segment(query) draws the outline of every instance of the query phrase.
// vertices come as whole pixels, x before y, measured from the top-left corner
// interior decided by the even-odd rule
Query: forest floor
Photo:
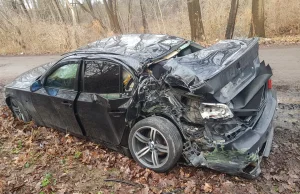
[[[217,172],[209,169],[189,167],[178,165],[168,173],[157,173],[140,167],[131,159],[116,152],[104,148],[99,145],[44,127],[38,127],[33,123],[23,123],[14,119],[6,106],[0,107],[0,193],[58,193],[179,193],[250,193],[269,193],[300,194],[300,95],[300,47],[285,47],[281,48],[273,47],[259,50],[261,58],[269,62],[274,70],[274,86],[278,93],[279,106],[275,120],[275,129],[274,140],[270,157],[262,160],[262,173],[256,180],[250,180]],[[19,73],[22,64],[31,64],[35,66],[36,57],[31,57],[28,62],[27,57],[17,57],[6,58],[0,57],[0,88]],[[47,56],[45,61],[55,58]]]

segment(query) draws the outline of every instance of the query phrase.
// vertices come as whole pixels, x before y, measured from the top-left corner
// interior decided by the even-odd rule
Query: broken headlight
[[[217,103],[202,103],[200,107],[200,113],[203,119],[225,119],[232,118],[233,116],[233,114],[229,107],[225,104]]]

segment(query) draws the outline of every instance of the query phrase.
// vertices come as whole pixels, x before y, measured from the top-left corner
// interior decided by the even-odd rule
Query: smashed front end
[[[256,178],[260,173],[260,163],[263,156],[268,156],[270,152],[274,129],[272,124],[277,105],[276,95],[272,89],[270,78],[272,74],[271,68],[263,62],[259,63],[258,54],[258,46],[257,39],[224,41],[206,49],[202,49],[188,55],[171,59],[163,63],[154,64],[151,70],[162,67],[165,71],[159,76],[145,75],[140,77],[140,83],[134,105],[131,109],[136,111],[131,115],[146,117],[153,115],[159,115],[170,119],[181,131],[184,141],[183,156],[188,164],[196,167],[203,166],[230,174],[240,175],[250,178]]]

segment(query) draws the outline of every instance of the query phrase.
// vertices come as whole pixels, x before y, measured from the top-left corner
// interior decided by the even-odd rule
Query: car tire
[[[10,107],[13,113],[14,117],[25,122],[29,122],[31,120],[30,116],[26,110],[20,102],[13,98],[11,98],[10,101]]]
[[[154,116],[142,120],[136,123],[130,132],[128,141],[129,147],[131,154],[135,161],[141,165],[142,167],[151,169],[157,172],[166,172],[170,170],[177,162],[181,156],[182,152],[183,146],[182,138],[176,126],[166,118]]]

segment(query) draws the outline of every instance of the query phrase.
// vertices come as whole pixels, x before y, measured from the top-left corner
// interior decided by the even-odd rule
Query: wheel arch
[[[160,113],[162,114],[157,114],[149,116],[150,117],[155,116],[164,118],[171,122],[173,124],[174,124],[179,133],[181,137],[183,142],[185,142],[186,139],[182,132],[181,128],[175,119],[174,119],[170,116],[166,114]],[[147,118],[149,117],[145,117],[139,116],[139,118],[138,116],[132,124],[131,124],[129,132],[130,130],[131,132],[132,127],[137,123],[142,120]]]
[[[174,124],[179,133],[181,137],[183,142],[185,142],[186,139],[185,138],[182,132],[181,128],[178,123],[177,121],[170,116],[166,114],[157,114],[154,116],[158,116],[164,118],[168,120],[173,124]]]
[[[6,97],[5,101],[8,106],[11,107],[11,97],[9,96],[7,97]]]

